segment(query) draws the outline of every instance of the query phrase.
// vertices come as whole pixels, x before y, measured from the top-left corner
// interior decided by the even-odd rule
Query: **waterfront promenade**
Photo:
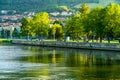
[[[74,42],[59,42],[55,41],[57,42],[53,42],[39,41],[27,41],[17,40],[13,40],[12,43],[15,44],[27,45],[34,46],[39,46],[52,47],[67,48],[82,49],[97,50],[103,50],[116,51],[120,51],[120,44],[116,43],[117,44],[113,43],[115,44],[111,43],[113,44],[107,43],[88,43]]]

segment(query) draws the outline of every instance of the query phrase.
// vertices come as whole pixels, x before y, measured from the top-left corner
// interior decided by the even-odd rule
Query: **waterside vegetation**
[[[27,36],[27,40],[28,39],[35,37],[40,40],[41,39],[48,39],[63,40],[68,36],[73,40],[79,41],[81,39],[85,42],[89,42],[91,39],[93,43],[95,39],[102,43],[103,40],[108,40],[108,42],[109,44],[111,40],[115,40],[115,39],[120,41],[119,39],[120,35],[120,5],[112,3],[113,4],[110,4],[104,8],[100,7],[97,7],[93,9],[90,9],[85,3],[83,4],[82,4],[78,11],[75,12],[73,16],[65,20],[64,24],[63,26],[63,22],[58,20],[54,21],[50,20],[48,13],[45,12],[41,12],[37,14],[32,18],[26,18],[22,21],[21,32],[21,36]]]
[[[7,39],[0,39],[0,43],[11,43],[12,41],[13,40]]]

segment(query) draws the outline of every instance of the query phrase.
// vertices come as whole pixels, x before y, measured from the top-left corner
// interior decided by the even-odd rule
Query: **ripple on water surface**
[[[47,80],[120,80],[120,70],[119,72],[120,66],[120,53],[118,52],[95,51],[87,50],[66,49],[60,48],[50,48],[23,46],[14,46],[8,45],[10,46],[4,45],[6,46],[0,46],[0,80],[44,80],[42,79]]]

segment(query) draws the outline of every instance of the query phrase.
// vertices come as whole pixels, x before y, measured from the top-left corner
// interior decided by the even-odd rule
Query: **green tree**
[[[83,22],[84,28],[84,32],[87,33],[88,36],[92,36],[92,41],[95,36],[100,38],[100,42],[102,42],[102,38],[104,34],[104,26],[102,25],[103,15],[102,16],[103,12],[103,8],[102,7],[98,7],[91,10],[91,12],[87,15],[88,16],[84,18]]]
[[[64,28],[62,22],[63,21],[57,20],[56,20],[52,22],[51,25],[58,24],[61,26],[63,27],[61,28]],[[53,28],[49,28],[48,31],[48,35],[49,33],[48,38],[53,38],[52,29]]]
[[[5,37],[8,38],[10,37],[10,30],[6,29],[5,30]]]
[[[52,33],[52,29],[51,26],[48,30],[48,38],[52,39],[53,37]]]
[[[1,33],[1,37],[4,38],[5,38],[5,31],[2,27]]]
[[[116,8],[113,10],[115,10],[114,19],[114,26],[112,30],[113,35],[111,36],[113,36],[119,40],[119,44],[120,42],[120,5],[116,5]]]
[[[31,21],[33,21],[29,18],[25,18],[24,20],[23,18],[21,29],[21,36],[27,36],[27,39],[29,39],[29,35],[30,36],[32,31],[31,30],[32,26],[31,25]]]
[[[79,9],[79,14],[81,17],[82,22],[83,24],[88,24],[84,21],[87,21],[87,16],[90,12],[90,10],[89,6],[85,3],[83,3]],[[89,33],[91,32],[86,32],[88,33],[84,33],[84,41],[87,42],[88,41]],[[84,22],[85,22],[86,23],[84,23]]]
[[[51,29],[51,34],[55,40],[56,39],[61,40],[63,37],[63,30],[61,25],[59,24],[53,24],[52,28]]]
[[[52,23],[55,24],[60,24],[63,28],[63,24],[62,21],[58,20],[56,20]]]
[[[117,4],[113,4],[113,3],[109,5],[105,8],[105,15],[104,13],[105,16],[103,22],[104,27],[105,25],[105,31],[107,35],[108,41],[109,44],[110,42],[110,38],[113,37],[113,33],[116,35],[118,35],[119,33],[118,29],[119,31],[120,21],[119,23],[120,19],[120,13],[119,9],[120,11],[120,6]]]
[[[12,33],[13,38],[19,38],[20,36],[20,35],[17,29],[15,27]]]
[[[83,16],[84,16],[90,12],[90,10],[89,6],[85,3],[84,3],[80,6],[79,11],[79,13]]]
[[[40,40],[40,37],[47,36],[48,36],[48,32],[50,21],[48,13],[44,12],[43,12],[36,14],[33,18],[33,20],[34,32],[38,39],[39,38]]]
[[[82,19],[80,15],[77,15],[71,18],[66,21],[65,30],[67,31],[65,31],[68,35],[74,39],[79,38],[83,35],[82,31],[83,32]]]

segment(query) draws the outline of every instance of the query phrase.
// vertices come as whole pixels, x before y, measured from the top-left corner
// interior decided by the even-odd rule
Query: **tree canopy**
[[[44,12],[42,12],[37,14],[32,18],[34,19],[26,18],[22,21],[21,32],[23,33],[20,35],[27,36],[33,36],[34,35],[38,38],[42,37],[43,35],[46,36],[48,35],[48,32],[47,31],[49,28],[50,21],[48,13]]]
[[[91,9],[84,3],[80,8],[78,12],[76,13],[71,17],[66,20],[65,26],[63,25],[61,21],[54,21],[52,24],[50,21],[49,16],[46,12],[42,12],[35,15],[32,19],[28,18],[24,19],[22,23],[21,29],[24,33],[24,35],[31,35],[33,32],[35,35],[36,36],[52,36],[57,39],[62,38],[63,38],[64,33],[66,38],[66,36],[70,36],[73,39],[78,39],[82,37],[84,37],[84,39],[93,39],[95,38],[100,40],[101,43],[102,41],[102,40],[107,38],[109,43],[112,38],[119,38],[120,36],[120,5],[116,4],[113,4],[113,3],[103,8],[101,7],[97,7],[93,9]],[[54,25],[50,27],[50,24]]]

